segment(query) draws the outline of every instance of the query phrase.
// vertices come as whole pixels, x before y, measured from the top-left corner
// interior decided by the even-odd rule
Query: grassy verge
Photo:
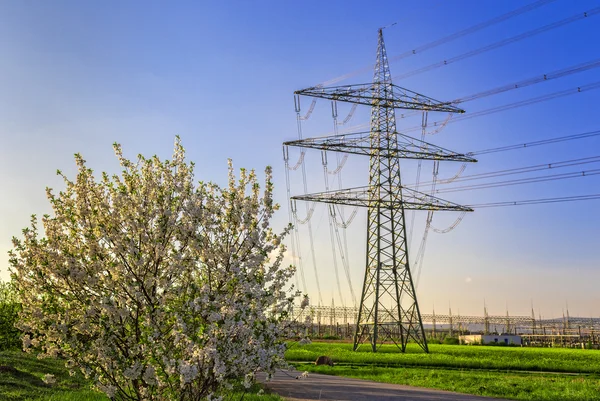
[[[412,368],[396,368],[337,366],[331,367],[300,364],[297,369],[311,372],[329,374],[375,381],[452,391],[460,393],[518,400],[553,401],[585,401],[600,400],[600,376],[579,376],[553,375],[518,372],[490,372],[484,371]]]
[[[62,401],[109,401],[105,395],[92,389],[91,382],[87,380],[80,374],[70,376],[62,361],[53,359],[38,359],[34,356],[17,351],[2,351],[0,355],[0,401],[35,401],[39,400]],[[279,396],[268,394],[260,395],[254,394],[261,388],[256,384],[249,393],[235,392],[228,395],[223,399],[233,401],[237,400],[252,401],[283,401]],[[55,376],[57,382],[51,385],[44,383],[43,378],[47,373]]]
[[[600,352],[592,350],[553,348],[470,346],[448,345],[429,345],[430,353],[426,354],[416,345],[409,344],[406,354],[399,353],[396,345],[383,345],[377,353],[372,353],[365,345],[356,352],[352,352],[352,344],[342,343],[314,343],[306,346],[293,345],[286,353],[286,359],[292,361],[311,362],[321,355],[328,355],[337,363],[374,365],[392,367],[401,366],[470,369],[527,371],[600,374]]]
[[[34,400],[97,401],[108,401],[107,397],[91,388],[90,383],[80,374],[70,376],[62,361],[51,359],[38,359],[34,356],[17,351],[5,351],[0,353],[0,366],[5,367],[0,370],[0,400]],[[45,374],[55,375],[56,383],[51,385],[46,384],[42,379]]]
[[[453,391],[461,393],[520,400],[561,401],[585,401],[600,400],[600,352],[588,350],[463,346],[449,346],[439,345],[431,346],[429,355],[420,352],[415,348],[410,348],[406,354],[400,354],[392,347],[384,347],[376,354],[362,350],[353,353],[351,344],[327,343],[315,343],[305,346],[294,346],[285,354],[289,361],[313,361],[320,355],[329,355],[336,363],[335,367],[321,366],[299,362],[295,363],[300,370],[399,384]]]

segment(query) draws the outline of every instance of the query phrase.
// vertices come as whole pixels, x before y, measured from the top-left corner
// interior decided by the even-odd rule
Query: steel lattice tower
[[[461,161],[474,162],[474,159],[398,133],[396,129],[395,108],[430,111],[465,112],[447,103],[443,103],[397,86],[392,83],[382,32],[380,28],[373,84],[367,84],[329,87],[315,87],[295,92],[296,96],[303,95],[372,106],[370,132],[342,135],[285,142],[283,146],[295,146],[366,155],[370,157],[369,186],[293,197],[302,200],[368,207],[366,267],[354,341],[354,350],[368,340],[374,353],[382,342],[395,342],[403,353],[409,340],[413,340],[427,353],[428,348],[410,269],[405,219],[405,209],[473,211],[469,209],[401,186],[400,158]]]

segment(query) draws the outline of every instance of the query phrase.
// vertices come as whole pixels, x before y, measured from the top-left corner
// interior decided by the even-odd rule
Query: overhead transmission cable
[[[485,149],[470,153],[468,155],[479,155],[514,150],[528,148],[561,142],[568,141],[583,139],[593,137],[600,136],[600,130],[596,130],[583,133],[564,136],[529,142],[492,148]]]
[[[467,212],[461,212],[461,213],[453,223],[446,228],[444,229],[439,229],[432,226],[430,227],[432,231],[433,231],[440,234],[445,234],[450,232],[456,228],[463,220],[466,215]]]
[[[460,183],[462,182],[510,175],[521,174],[551,169],[553,170],[566,167],[600,162],[600,156],[593,156],[589,157],[581,158],[556,162],[539,164],[528,166],[481,173],[463,176],[455,179],[452,183]],[[445,180],[437,179],[437,185],[444,183]],[[416,184],[405,185],[410,188],[416,187]],[[430,182],[423,182],[420,184],[429,184]]]
[[[518,8],[509,12],[485,21],[472,26],[441,38],[425,44],[403,53],[399,55],[388,58],[389,62],[397,61],[423,52],[463,37],[512,18],[530,11],[555,1],[556,0],[539,0]],[[371,71],[373,67],[368,66],[329,80],[319,85],[325,86],[329,86],[357,75]]]
[[[289,158],[288,147],[283,147],[283,156],[285,165],[284,170],[285,170],[286,186],[288,205],[289,222],[292,226],[292,234],[290,238],[292,253],[295,264],[297,264],[298,269],[295,276],[296,280],[296,285],[303,293],[307,294],[307,287],[305,278],[302,257],[301,259],[300,245],[297,227],[295,223],[295,217],[293,213],[291,199],[290,179],[289,172],[290,171],[289,164]],[[301,277],[302,287],[300,287],[300,283],[298,279],[298,272]]]
[[[550,79],[556,79],[570,74],[587,70],[600,66],[600,60],[596,60],[585,63],[550,73],[543,76],[518,82],[509,86],[507,85],[497,88],[476,94],[464,99],[456,99],[456,103],[472,100],[482,97],[504,92],[508,90],[514,89],[540,82]],[[425,229],[422,240],[421,245],[417,254],[417,261],[421,261],[416,263],[416,267],[419,268],[421,264],[429,229],[439,233],[448,233],[458,226],[464,217],[464,213],[460,215],[455,222],[445,229],[438,229],[432,226],[433,213],[428,213]],[[449,183],[459,179],[460,174],[464,171],[466,166],[464,164],[457,174],[450,179],[440,181],[435,175],[432,182],[439,183]],[[565,93],[571,94],[576,92],[568,90],[548,95],[539,98],[545,100],[561,96]],[[532,104],[532,99],[517,103],[520,105]],[[447,119],[443,121],[443,128],[450,121],[451,113]],[[508,108],[507,105],[500,107],[503,109],[513,108],[519,106],[512,105]],[[417,175],[416,186],[420,185],[419,181],[419,169]],[[584,87],[584,91],[593,88],[593,85]],[[577,92],[581,92],[581,87],[577,87]],[[491,110],[487,110],[485,114],[489,114]],[[445,190],[437,190],[437,194]],[[417,283],[420,276],[418,272],[417,277]],[[574,174],[568,178],[574,178]],[[535,101],[543,101],[539,99]],[[473,118],[473,115],[468,116]]]
[[[456,117],[444,122],[446,124],[453,123],[469,119],[496,113],[520,107],[542,102],[558,98],[598,89],[600,88],[600,81],[577,87],[555,92],[548,94],[503,105]],[[403,130],[403,133],[412,132],[420,130],[420,126],[414,126]],[[434,126],[443,122],[443,121],[438,121],[433,123]]]
[[[590,194],[588,195],[571,196],[565,197],[546,198],[512,201],[494,202],[469,205],[469,207],[478,209],[483,208],[515,206],[538,204],[558,203],[567,202],[579,201],[592,200],[600,200],[600,194]]]
[[[576,14],[572,16],[514,36],[493,43],[444,60],[395,76],[391,79],[397,80],[406,78],[460,61],[519,41],[525,39],[532,37],[541,33],[549,31],[580,20],[586,18],[591,17],[600,13],[600,6],[587,11]]]
[[[569,75],[586,71],[600,67],[600,59],[593,60],[578,64],[543,74],[533,76],[533,77],[503,85],[482,91],[456,99],[447,103],[455,105],[499,94],[512,90],[519,89],[540,83],[569,76]],[[450,112],[444,121],[432,123],[434,126],[439,127],[445,126],[453,115]],[[404,118],[419,114],[415,111],[413,112],[403,113],[400,118]]]
[[[506,92],[510,90],[520,89],[531,85],[565,77],[569,75],[589,70],[600,67],[600,59],[596,59],[590,61],[539,75],[523,80],[507,84],[455,99],[449,103],[454,105]],[[448,113],[447,117],[443,120],[430,122],[428,126],[435,127],[435,131],[429,131],[427,135],[432,135],[438,133],[451,121],[459,121],[466,118],[474,118],[472,114],[455,117],[452,113]],[[529,104],[546,100],[556,97],[566,96],[580,92],[582,87],[574,88],[573,89],[542,96]],[[346,128],[343,132],[353,132],[368,127],[367,123]],[[407,112],[399,115],[398,118],[405,118],[417,115],[420,112]],[[404,132],[417,131],[421,127],[415,126],[402,131]],[[511,103],[513,109],[527,104],[521,104]],[[583,91],[597,88],[591,88],[583,87]],[[488,109],[487,113],[494,112],[494,109]],[[547,96],[551,98],[546,99]],[[501,107],[509,106],[507,105]]]
[[[314,241],[312,228],[312,224],[309,217],[307,223],[309,238],[309,243],[311,252],[311,256],[318,294],[319,305],[323,304],[322,294],[318,275],[315,251],[314,246]],[[301,109],[299,96],[294,96],[295,104],[295,109],[297,116],[297,120],[298,138],[303,139],[302,126],[302,119],[300,113]],[[301,163],[304,195],[308,193],[307,179],[305,163]],[[308,216],[310,210],[309,203],[305,201],[305,208]]]
[[[427,111],[422,111],[422,121],[421,143],[421,147],[420,151],[425,152],[427,144],[425,141],[428,114]],[[422,159],[419,159],[417,165],[416,177],[416,181],[414,185],[414,190],[419,192],[420,179],[422,163]],[[412,240],[414,228],[414,223],[416,215],[416,211],[414,209],[411,213],[411,219],[409,231],[408,240],[409,245],[412,244]]]
[[[429,210],[427,214],[425,226],[421,240],[415,259],[414,269],[413,270],[416,275],[415,285],[418,287],[424,258],[427,240],[433,217],[433,210]],[[432,179],[430,191],[432,196],[435,191],[437,178],[439,171],[439,161],[435,160],[433,164]],[[428,120],[428,112],[423,112],[421,125],[422,131],[421,140],[423,145],[427,146],[424,140],[427,128]],[[419,162],[419,167],[417,171],[417,182],[416,187],[419,187],[421,165]],[[413,215],[409,237],[412,237],[414,222],[414,213]]]
[[[334,231],[333,214],[329,205],[328,207],[327,213],[328,215],[328,220],[333,264],[339,298],[343,306],[345,306],[345,302],[340,281],[337,256]],[[329,191],[329,176],[327,155],[326,151],[321,150],[321,155],[325,188],[325,191]],[[332,101],[332,115],[334,123],[334,129],[337,128],[337,109],[336,104]],[[342,260],[344,260],[343,249],[340,249]],[[336,174],[341,172],[341,168],[336,168]]]
[[[483,91],[457,99],[451,102],[453,104],[458,104],[498,94],[508,91],[522,88],[539,83],[564,77],[576,73],[582,72],[600,67],[600,59],[596,59],[590,61],[540,75],[535,76],[527,79],[504,85]]]
[[[600,60],[595,60],[580,64],[546,74],[488,90],[463,98],[454,100],[452,103],[456,104],[496,94],[546,81],[552,79],[560,78],[571,74],[588,70],[600,66]],[[424,255],[425,245],[428,235],[430,229],[437,233],[448,233],[458,226],[465,216],[464,212],[448,227],[444,229],[438,229],[432,226],[433,213],[428,213],[426,224],[421,244],[417,253],[417,257],[415,265],[417,272],[417,286],[420,275],[420,269]],[[467,166],[463,164],[456,175],[450,179],[440,180],[435,174],[432,183],[441,183],[446,184],[460,179],[460,176]],[[447,118],[438,126],[437,131],[446,126],[453,114],[449,114]],[[420,185],[419,175],[419,169],[417,169],[417,177],[415,186]],[[412,238],[412,233],[413,225],[411,225],[411,234],[408,238]],[[531,104],[527,100],[524,104]],[[556,95],[550,95],[553,99]],[[581,92],[580,87],[577,92]],[[558,167],[555,162],[554,167]],[[437,190],[438,193],[442,191]]]
[[[426,245],[427,240],[433,217],[433,210],[428,210],[425,227],[422,238],[421,243],[416,256],[415,260],[416,276],[415,285],[418,289],[422,268],[425,253]],[[433,178],[430,190],[430,195],[434,195],[436,188],[436,183],[439,171],[439,161],[434,159],[433,166],[433,173],[432,171]]]
[[[565,173],[540,176],[494,182],[468,185],[441,189],[437,189],[436,193],[441,193],[458,192],[502,187],[525,184],[560,180],[574,178],[583,178],[600,174],[600,169],[591,169],[593,170],[588,170]]]
[[[341,288],[341,285],[339,275],[336,249],[334,235],[334,225],[332,219],[331,205],[328,205],[328,218],[330,237],[334,271],[338,290],[338,294],[341,302],[345,307],[345,302]],[[321,153],[325,186],[325,191],[329,191],[329,185],[327,159],[327,152],[322,150]],[[341,251],[343,252],[343,248]]]
[[[347,237],[347,228],[354,218],[357,212],[358,207],[355,207],[348,220],[344,221],[344,212],[343,207],[339,212],[342,224],[337,223],[337,215],[335,205],[331,204],[328,210],[330,218],[330,233],[332,229],[335,234],[346,279],[350,292],[353,304],[356,308],[357,303],[351,279],[349,261],[349,257]],[[339,152],[335,152],[336,154],[337,166],[333,174],[337,174],[338,182],[338,189],[343,189],[342,178],[342,170],[348,159],[348,153],[342,159]],[[334,128],[334,132],[337,133],[339,124],[337,120],[338,115],[337,102],[332,100],[332,116]],[[344,120],[342,124],[346,124],[351,119],[357,107],[353,107],[350,111],[348,115]],[[342,228],[342,240],[340,234],[338,228]],[[326,185],[328,184],[326,178]],[[331,227],[333,222],[333,227]],[[334,256],[335,258],[335,249]]]

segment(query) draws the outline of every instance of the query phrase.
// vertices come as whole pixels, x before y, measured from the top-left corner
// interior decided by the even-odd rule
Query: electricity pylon
[[[294,92],[296,96],[310,96],[371,106],[370,132],[341,135],[284,142],[284,146],[294,146],[365,155],[370,157],[369,186],[297,196],[291,199],[368,207],[366,268],[354,340],[354,351],[368,339],[374,353],[382,343],[392,341],[404,352],[408,341],[412,339],[427,353],[428,348],[410,269],[405,219],[405,210],[433,210],[472,211],[470,208],[451,203],[432,196],[402,187],[399,160],[403,158],[471,162],[477,161],[466,155],[453,152],[399,133],[396,129],[395,108],[403,109],[460,113],[465,112],[449,103],[443,103],[392,84],[382,32],[380,28],[373,83],[331,87],[314,87]]]

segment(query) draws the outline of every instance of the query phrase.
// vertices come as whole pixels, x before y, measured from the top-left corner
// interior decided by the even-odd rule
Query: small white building
[[[508,345],[522,345],[522,340],[521,336],[512,334],[474,334],[472,335],[463,335],[459,336],[459,340],[461,344],[480,344],[484,345],[489,344],[499,344],[497,343]]]

